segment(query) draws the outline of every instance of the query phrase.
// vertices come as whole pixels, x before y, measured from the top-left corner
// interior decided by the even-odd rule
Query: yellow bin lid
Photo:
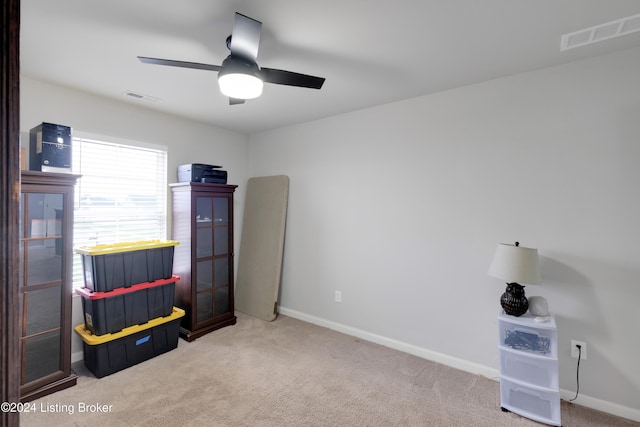
[[[92,246],[81,246],[74,249],[75,252],[80,254],[93,256],[110,254],[142,250],[153,249],[178,245],[179,241],[167,240],[161,240],[157,239],[155,240],[148,240],[132,242],[125,242],[109,244],[105,244]]]
[[[185,311],[177,307],[173,307],[173,311],[171,315],[164,317],[155,318],[142,325],[136,325],[122,329],[121,331],[114,333],[99,335],[94,335],[93,333],[86,329],[84,323],[78,325],[74,328],[75,332],[79,335],[86,344],[91,345],[98,345],[140,332],[154,327],[180,318],[185,315]]]

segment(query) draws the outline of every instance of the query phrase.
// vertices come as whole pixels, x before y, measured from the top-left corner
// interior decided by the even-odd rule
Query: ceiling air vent
[[[561,45],[560,50],[563,51],[595,43],[640,31],[640,14],[602,24],[589,28],[566,34],[561,37]]]
[[[159,100],[160,99],[151,96],[142,94],[132,91],[127,91],[123,93],[125,96],[141,100],[143,100],[151,102],[158,102]]]

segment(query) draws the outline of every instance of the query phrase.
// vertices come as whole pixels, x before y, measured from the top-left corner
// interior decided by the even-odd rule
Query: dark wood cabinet
[[[175,305],[185,310],[186,314],[181,321],[180,336],[189,342],[213,330],[236,323],[234,308],[233,196],[237,186],[231,185],[183,182],[170,185],[172,196],[172,239],[179,242],[174,251],[174,265],[173,272],[181,278],[175,289]]]
[[[20,352],[21,356],[20,393],[22,402],[29,401],[76,384],[77,376],[71,371],[71,309],[73,288],[72,281],[72,255],[74,196],[74,186],[79,176],[67,174],[27,171],[22,171],[19,233],[20,243],[19,303],[20,323]]]

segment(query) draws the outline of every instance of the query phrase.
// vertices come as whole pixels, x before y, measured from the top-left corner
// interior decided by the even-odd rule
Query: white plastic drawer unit
[[[520,318],[514,317],[507,320],[499,319],[500,342],[500,346],[528,353],[546,356],[553,358],[557,358],[557,338],[554,320],[544,323],[540,323],[533,326],[531,321],[526,322],[526,318]]]
[[[500,353],[500,371],[502,376],[544,388],[556,390],[559,388],[559,379],[556,359],[538,355],[525,353],[503,347]]]
[[[560,404],[559,391],[555,391],[536,388],[532,386],[527,386],[502,378],[500,382],[501,402],[502,407],[516,413],[536,421],[553,425],[560,425]]]
[[[535,317],[528,313],[518,317],[507,315],[502,311],[498,316],[500,367],[500,397],[502,410],[516,413],[539,422],[557,426],[561,426],[557,338],[556,320],[551,316],[544,322],[538,322]]]

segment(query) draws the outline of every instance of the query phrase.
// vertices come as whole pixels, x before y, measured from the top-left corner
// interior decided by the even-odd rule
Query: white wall
[[[527,295],[546,296],[559,326],[561,385],[565,398],[575,394],[576,359],[570,359],[570,339],[586,341],[589,358],[581,363],[579,403],[640,420],[639,314],[640,292],[640,198],[637,193],[640,180],[640,49],[510,77],[250,136],[250,176],[285,174],[290,177],[290,194],[280,311],[473,371],[498,375],[497,316],[504,284],[486,274],[497,243],[517,241],[540,249],[544,285],[526,287]],[[342,304],[333,302],[334,289],[342,291]]]
[[[234,233],[235,245],[239,248],[244,201],[244,186],[248,178],[248,137],[238,133],[119,102],[83,93],[21,76],[21,146],[29,148],[29,130],[42,122],[51,122],[71,126],[75,132],[166,146],[168,150],[168,183],[177,182],[177,165],[191,163],[207,163],[221,165],[228,171],[228,183],[238,185],[234,201]],[[73,298],[73,326],[84,322],[80,297]],[[72,332],[72,352],[74,361],[82,358],[82,340]],[[170,209],[168,209],[167,237],[170,238]],[[168,190],[168,203],[171,196]]]

